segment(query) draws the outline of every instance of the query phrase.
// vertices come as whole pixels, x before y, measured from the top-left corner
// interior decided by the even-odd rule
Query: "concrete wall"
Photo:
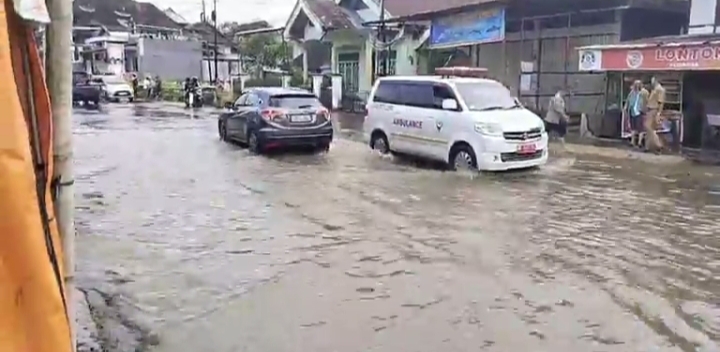
[[[407,35],[392,46],[392,50],[396,50],[396,75],[414,75],[418,74],[418,55],[416,48],[421,44],[420,40],[415,40]]]
[[[577,47],[595,44],[606,44],[618,42],[620,33],[620,23],[612,24],[561,29],[545,29],[540,32],[525,32],[523,41],[520,33],[506,33],[506,43],[494,43],[478,45],[473,52],[473,57],[479,66],[488,68],[491,75],[507,84],[513,92],[518,92],[522,101],[530,107],[545,109],[549,99],[557,90],[566,88],[579,95],[568,98],[568,111],[592,113],[604,113],[603,94],[605,90],[604,74],[578,73],[578,54]],[[532,63],[534,74],[530,74],[531,82],[529,90],[519,92],[521,72],[522,61]],[[566,35],[570,35],[569,48],[566,49]]]
[[[181,41],[158,39],[142,38],[139,44],[139,49],[138,70],[141,75],[149,74],[154,76],[158,75],[165,80],[180,80],[190,76],[202,77],[202,50],[201,43],[196,41]]]
[[[237,76],[241,73],[239,60],[218,60],[218,73],[219,71],[218,80],[225,81]],[[214,70],[214,59],[210,58],[208,59],[204,59],[202,65],[202,76],[199,78],[204,81],[210,81],[213,76],[215,75]]]

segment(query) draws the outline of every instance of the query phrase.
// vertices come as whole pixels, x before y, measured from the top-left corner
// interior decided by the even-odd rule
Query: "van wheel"
[[[449,165],[452,170],[477,170],[477,161],[475,153],[469,145],[462,143],[464,144],[459,144],[453,147],[450,153],[450,165]]]
[[[387,154],[390,152],[389,145],[386,135],[383,132],[377,131],[372,134],[370,142],[370,148],[382,154]]]

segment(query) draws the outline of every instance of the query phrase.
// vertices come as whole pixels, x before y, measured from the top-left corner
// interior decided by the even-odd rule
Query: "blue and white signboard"
[[[504,39],[505,31],[505,8],[485,11],[476,19],[472,22],[463,24],[443,22],[439,20],[433,20],[431,24],[431,30],[429,42],[431,48],[453,47],[458,46],[501,41]]]

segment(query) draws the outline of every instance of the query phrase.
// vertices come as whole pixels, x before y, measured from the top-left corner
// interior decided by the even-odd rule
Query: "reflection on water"
[[[510,173],[469,176],[373,153],[362,143],[338,139],[328,154],[283,154],[262,158],[216,140],[214,119],[171,119],[153,111],[143,113],[158,119],[139,121],[132,114],[112,116],[103,131],[77,135],[78,191],[89,196],[78,198],[81,267],[120,267],[132,279],[122,287],[137,297],[138,307],[151,316],[162,339],[157,351],[248,351],[332,350],[355,351],[526,350],[529,344],[548,351],[695,351],[698,346],[711,350],[720,336],[720,239],[718,199],[708,178],[640,164],[581,158],[557,158],[541,169]]]

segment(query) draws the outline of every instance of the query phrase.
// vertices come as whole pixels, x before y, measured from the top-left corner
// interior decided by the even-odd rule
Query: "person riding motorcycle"
[[[185,90],[186,107],[190,107],[189,98],[190,94],[195,94],[199,86],[198,78],[196,77],[191,77],[193,78],[188,78],[186,79]],[[201,98],[196,96],[195,99]]]

